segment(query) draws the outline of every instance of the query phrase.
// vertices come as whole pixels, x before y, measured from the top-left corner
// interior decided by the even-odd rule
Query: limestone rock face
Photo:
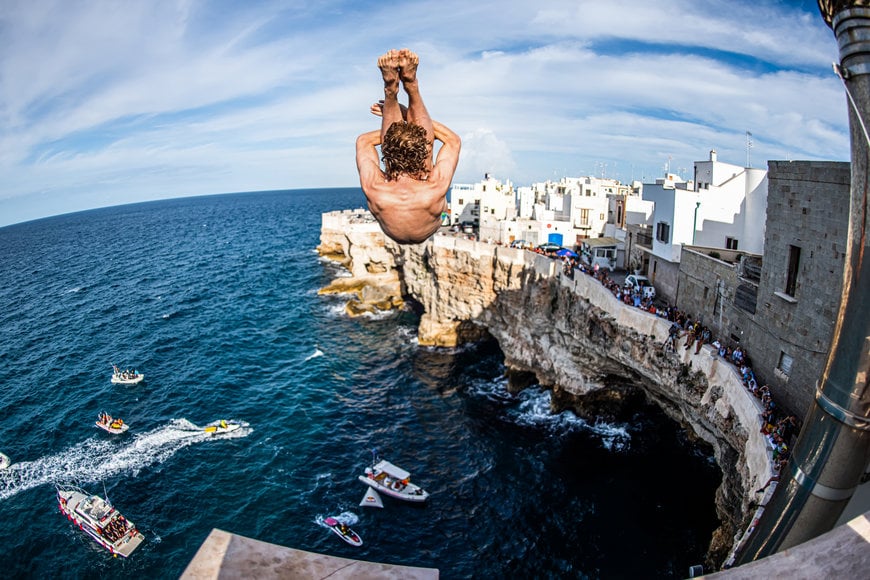
[[[449,237],[437,236],[421,245],[399,245],[388,240],[387,247],[396,257],[396,264],[402,269],[405,292],[422,305],[423,311],[418,332],[418,340],[421,345],[453,347],[463,343],[479,340],[487,335],[487,327],[479,323],[483,312],[490,307],[498,294],[509,287],[505,284],[517,284],[521,280],[515,274],[521,270],[508,259],[501,259],[497,256],[479,256],[473,251],[476,246],[475,242]]]
[[[321,242],[317,249],[321,256],[341,264],[350,272],[350,277],[337,278],[328,286],[320,290],[320,294],[347,294],[352,296],[346,305],[347,314],[354,316],[403,307],[402,289],[398,271],[392,254],[387,251],[384,242],[385,236],[369,213],[363,210],[324,213],[321,234]]]

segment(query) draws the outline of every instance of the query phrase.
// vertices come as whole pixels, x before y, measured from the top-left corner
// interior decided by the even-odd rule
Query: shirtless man
[[[372,105],[372,113],[382,117],[381,129],[359,135],[356,144],[356,159],[362,188],[368,201],[370,210],[386,235],[401,244],[414,244],[424,242],[441,227],[441,214],[447,209],[446,195],[458,163],[461,142],[459,137],[445,126],[431,119],[421,97],[416,73],[419,60],[416,54],[407,49],[391,50],[377,60],[383,77],[385,98],[381,104]],[[400,81],[409,99],[407,108],[400,105],[397,99]],[[434,165],[432,160],[434,139],[443,142]],[[380,144],[385,167],[382,171],[376,147]]]

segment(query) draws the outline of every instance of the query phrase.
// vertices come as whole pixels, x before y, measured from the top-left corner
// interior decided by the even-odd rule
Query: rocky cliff
[[[515,384],[520,387],[533,381],[553,389],[554,412],[568,407],[583,416],[617,411],[623,399],[637,395],[638,389],[712,447],[724,478],[717,492],[717,508],[722,524],[711,542],[711,563],[721,564],[752,511],[753,490],[765,484],[770,474],[770,459],[765,438],[758,432],[760,406],[744,388],[736,370],[705,347],[698,355],[679,349],[677,353],[665,353],[661,348],[669,322],[618,302],[599,282],[578,272],[572,279],[562,274],[559,262],[530,252],[445,236],[435,236],[424,244],[407,246],[381,241],[401,279],[402,296],[420,303],[423,312],[418,333],[420,345],[453,346],[490,335],[498,341]],[[355,262],[371,255],[377,264],[387,263],[378,247],[364,251],[347,247],[340,259],[353,261],[352,268],[370,282],[369,268]],[[355,238],[346,234],[344,238],[352,246]],[[321,252],[329,246],[322,241]]]
[[[322,219],[321,242],[317,249],[321,256],[339,263],[348,270],[350,276],[337,278],[328,286],[320,290],[319,294],[345,294],[350,296],[345,309],[349,315],[354,316],[370,312],[387,310],[403,307],[402,288],[398,270],[393,256],[385,247],[385,237],[373,217],[366,210],[358,209],[324,214]]]

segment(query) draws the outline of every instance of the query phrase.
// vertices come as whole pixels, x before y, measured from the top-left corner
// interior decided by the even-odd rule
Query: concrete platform
[[[850,579],[868,578],[870,569],[870,510],[845,524],[802,544],[767,557],[738,567],[702,576],[706,579],[725,580],[787,579],[791,580]]]
[[[435,580],[440,577],[437,569],[402,566],[361,561],[336,557],[289,548],[237,535],[214,528],[180,577],[184,580],[240,579],[244,578],[300,580],[327,578],[338,580],[400,579],[407,580]]]

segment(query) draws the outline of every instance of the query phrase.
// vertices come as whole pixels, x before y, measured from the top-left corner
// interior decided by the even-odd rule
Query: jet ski
[[[335,533],[346,542],[355,546],[361,546],[363,542],[360,536],[348,526],[345,524],[332,517],[327,517],[323,522]]]

